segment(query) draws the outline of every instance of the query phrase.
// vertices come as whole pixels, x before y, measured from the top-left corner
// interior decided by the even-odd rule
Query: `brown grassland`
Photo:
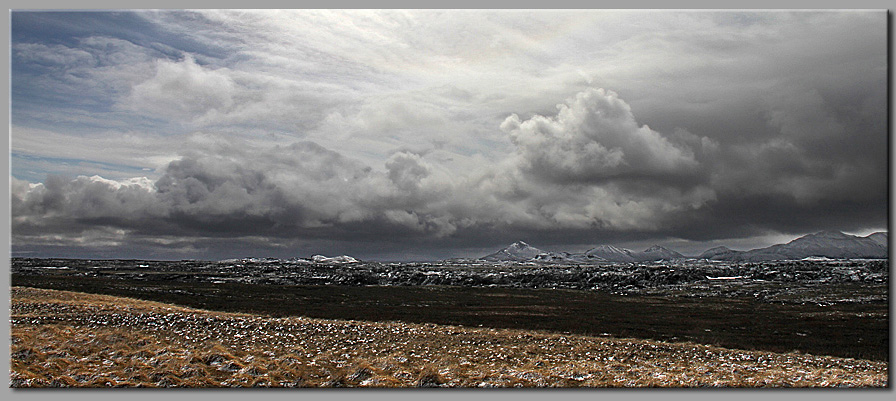
[[[42,387],[543,387],[888,387],[887,362],[786,353],[736,350],[696,344],[555,334],[518,330],[388,322],[369,322],[288,317],[276,318],[245,314],[213,312],[127,298],[13,286],[11,290],[11,334],[10,387]]]

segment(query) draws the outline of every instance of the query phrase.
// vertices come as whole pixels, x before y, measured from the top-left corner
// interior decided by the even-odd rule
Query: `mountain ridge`
[[[855,236],[837,231],[822,231],[800,237],[783,244],[778,244],[746,251],[736,251],[712,258],[714,260],[745,261],[793,260],[818,257],[823,257],[835,259],[883,259],[889,256],[887,245],[878,242],[887,236],[884,232],[874,234],[881,234],[872,238]]]
[[[751,261],[796,260],[811,258],[852,259],[881,259],[888,258],[888,232],[876,232],[863,237],[843,233],[839,231],[827,230],[798,237],[786,243],[743,251],[734,250],[723,245],[708,249],[698,256],[690,258],[660,245],[654,245],[642,251],[638,252],[608,244],[599,245],[580,253],[558,252],[549,252],[533,247],[522,241],[518,241],[503,249],[477,259],[482,261],[501,262],[585,263],[615,262],[620,263],[648,262],[665,260],[698,259],[726,261]]]
[[[601,245],[581,253],[557,252],[548,252],[531,246],[522,241],[518,241],[491,254],[478,258],[478,260],[494,262],[531,262],[554,263],[589,263],[612,262],[641,262],[665,260],[686,259],[684,255],[659,245],[654,245],[640,252],[636,252],[623,248],[619,248],[612,245]]]

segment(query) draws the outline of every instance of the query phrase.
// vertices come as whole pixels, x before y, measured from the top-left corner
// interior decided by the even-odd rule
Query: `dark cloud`
[[[400,255],[403,248],[414,247],[416,254],[457,256],[449,249],[477,249],[522,237],[545,246],[631,240],[652,236],[699,240],[756,235],[770,232],[802,232],[824,228],[848,230],[871,226],[886,219],[886,174],[873,169],[881,163],[880,156],[867,161],[846,157],[877,140],[840,141],[846,123],[834,114],[784,108],[768,121],[781,135],[753,143],[719,143],[680,128],[667,135],[638,124],[628,105],[611,91],[588,89],[559,106],[557,116],[509,117],[502,126],[517,150],[489,168],[454,177],[436,175],[424,152],[397,151],[378,169],[306,140],[288,145],[261,146],[201,136],[181,158],[168,164],[159,180],[122,182],[82,176],[69,180],[53,175],[40,185],[12,179],[13,241],[20,246],[40,244],[74,247],[85,243],[110,244],[138,243],[150,250],[154,240],[205,254],[226,250],[210,241],[214,237],[233,250],[246,248],[246,243],[274,252],[293,252],[309,242],[333,250],[348,248],[377,255]],[[838,156],[825,157],[821,147],[813,148],[803,137],[836,140]],[[239,238],[268,238],[267,245]],[[193,244],[174,238],[197,238]],[[820,107],[806,101],[812,111]]]
[[[498,239],[513,231],[536,233],[540,230],[624,229],[657,227],[667,212],[701,206],[713,194],[699,186],[685,189],[653,185],[649,191],[629,182],[607,182],[597,185],[534,179],[516,163],[499,164],[486,171],[458,177],[437,176],[423,155],[407,151],[397,152],[384,162],[383,169],[376,169],[311,142],[298,142],[288,146],[255,146],[208,137],[194,141],[203,145],[187,151],[181,158],[168,164],[159,180],[131,184],[84,176],[69,180],[53,175],[42,184],[29,184],[15,179],[12,192],[13,233],[18,243],[25,244],[52,233],[63,245],[83,242],[87,236],[106,237],[106,242],[127,241],[131,238],[158,236],[229,237],[262,236],[281,242],[296,239],[327,241],[379,241],[384,248],[406,246],[410,243],[432,247],[440,241],[452,241],[472,246],[472,239],[486,237]]]

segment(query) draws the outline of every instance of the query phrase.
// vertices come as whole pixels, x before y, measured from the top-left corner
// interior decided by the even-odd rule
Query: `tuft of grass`
[[[430,366],[424,366],[421,370],[417,377],[415,381],[417,387],[441,387],[445,382],[438,372],[434,370],[434,368]]]

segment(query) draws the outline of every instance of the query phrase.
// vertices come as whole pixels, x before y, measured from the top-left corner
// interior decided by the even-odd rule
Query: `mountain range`
[[[883,259],[888,257],[888,232],[877,232],[864,237],[855,236],[836,231],[823,231],[795,239],[785,244],[779,244],[747,251],[736,251],[723,247],[713,248],[704,252],[698,258],[713,260],[742,261],[794,260],[807,258],[822,257],[834,259]]]
[[[810,258],[853,259],[888,259],[888,232],[878,232],[862,237],[847,234],[837,231],[823,231],[794,239],[787,243],[745,251],[738,251],[722,246],[709,249],[695,258],[699,259],[729,261],[750,261],[795,260]],[[581,253],[557,252],[543,251],[522,241],[518,241],[496,252],[479,258],[479,260],[493,262],[587,263],[616,262],[641,262],[689,259],[682,254],[658,245],[651,246],[643,251],[638,252],[610,245],[600,245]]]

